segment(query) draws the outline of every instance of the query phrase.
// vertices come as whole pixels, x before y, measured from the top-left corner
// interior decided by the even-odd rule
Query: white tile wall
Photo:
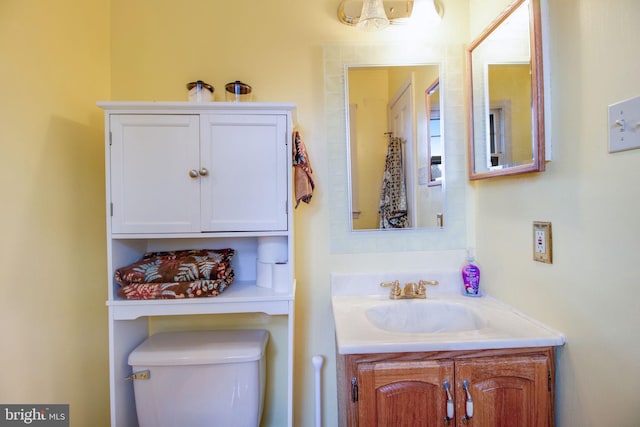
[[[331,253],[348,253],[441,250],[465,248],[467,244],[466,227],[466,192],[467,184],[465,126],[464,69],[464,58],[462,46],[417,43],[381,44],[340,43],[324,45],[324,79],[326,130],[330,176],[329,185]],[[441,64],[441,90],[444,106],[444,125],[446,173],[445,196],[445,229],[362,231],[350,231],[347,168],[345,92],[345,65],[366,65]]]

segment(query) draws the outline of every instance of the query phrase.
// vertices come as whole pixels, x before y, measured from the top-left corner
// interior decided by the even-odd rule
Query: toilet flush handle
[[[148,370],[143,370],[145,371],[141,371],[133,373],[129,376],[124,379],[128,381],[139,380],[149,380],[150,378],[150,371]]]

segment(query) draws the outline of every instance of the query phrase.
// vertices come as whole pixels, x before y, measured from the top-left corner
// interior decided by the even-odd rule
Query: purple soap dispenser
[[[480,269],[475,260],[473,249],[469,249],[467,252],[467,260],[461,271],[462,279],[464,287],[463,292],[464,295],[473,297],[482,296],[479,289],[480,283]]]

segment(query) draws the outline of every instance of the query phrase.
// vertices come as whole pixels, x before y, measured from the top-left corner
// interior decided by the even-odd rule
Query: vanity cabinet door
[[[121,114],[110,116],[110,164],[108,172],[112,233],[175,233],[200,231],[199,142],[199,121],[197,115],[167,115]]]
[[[429,360],[429,361],[360,363],[357,368],[359,389],[358,396],[358,426],[363,427],[390,427],[429,427],[442,426],[446,417],[447,397],[442,385],[446,379],[452,384],[454,370],[452,361]]]
[[[544,355],[529,355],[525,356],[482,358],[457,360],[455,364],[456,386],[456,403],[457,425],[505,427],[546,427],[553,425],[552,416],[552,382],[548,357]],[[464,379],[468,381],[468,388],[473,404],[473,417],[465,419],[467,396],[463,386]]]
[[[201,147],[202,163],[208,171],[207,179],[202,179],[202,231],[235,231],[286,230],[288,222],[287,160],[291,153],[287,136],[287,120],[285,115],[219,114],[201,115]]]

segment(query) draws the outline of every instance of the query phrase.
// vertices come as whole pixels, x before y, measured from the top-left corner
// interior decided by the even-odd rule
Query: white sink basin
[[[455,286],[447,286],[447,282],[458,279],[458,273],[449,280],[449,276],[439,277],[432,274],[424,274],[417,276],[400,277],[402,283],[409,281],[415,282],[421,278],[438,279],[441,285],[428,290],[427,299],[389,300],[389,289],[380,287],[379,282],[394,280],[396,276],[338,275],[333,274],[332,279],[331,302],[335,324],[337,350],[341,354],[467,350],[556,346],[563,345],[566,339],[564,335],[497,300],[487,296],[472,298],[451,291]]]
[[[399,300],[372,306],[365,311],[366,318],[376,327],[386,331],[398,333],[441,333],[477,330],[485,327],[486,323],[473,309],[460,303],[426,300]]]

